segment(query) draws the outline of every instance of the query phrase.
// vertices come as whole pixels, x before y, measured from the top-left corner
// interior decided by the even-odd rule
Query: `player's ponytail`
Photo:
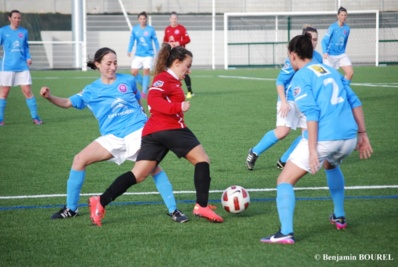
[[[288,51],[296,53],[299,58],[302,59],[311,59],[313,54],[313,51],[312,38],[311,34],[307,32],[306,34],[300,35],[295,36],[289,43],[288,47]]]
[[[95,64],[96,62],[100,63],[105,55],[112,53],[116,55],[116,52],[113,50],[107,47],[103,47],[96,51],[95,55],[93,60],[89,60],[87,63],[87,67],[92,68],[90,69],[96,70],[97,68]]]
[[[157,57],[154,75],[156,75],[164,71],[168,68],[170,68],[174,61],[177,60],[182,61],[188,56],[193,57],[192,53],[188,50],[185,48],[181,46],[179,46],[172,48],[170,44],[168,43],[163,43]]]

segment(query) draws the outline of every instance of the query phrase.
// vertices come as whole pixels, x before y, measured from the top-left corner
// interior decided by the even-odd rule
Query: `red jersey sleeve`
[[[184,114],[182,111],[182,104],[185,100],[185,97],[181,82],[169,73],[165,71],[155,76],[152,85],[149,89],[147,102],[150,115],[149,119],[145,125],[142,136],[144,136],[154,132],[173,129],[186,128],[184,121]]]
[[[181,107],[184,100],[180,102],[171,102],[169,98],[174,98],[174,93],[167,89],[166,90],[162,87],[168,87],[169,85],[163,81],[159,80],[158,82],[154,81],[153,86],[149,89],[150,93],[148,94],[148,98],[147,102],[151,112],[156,112],[166,114],[175,114],[183,112]]]
[[[181,25],[176,26],[180,28],[180,31],[181,33],[179,41],[180,45],[185,47],[186,44],[190,43],[190,41],[191,41],[188,33],[185,27]]]
[[[171,26],[169,26],[167,27],[166,27],[164,31],[164,35],[163,42],[165,43],[169,42],[169,35],[168,37],[169,28]]]

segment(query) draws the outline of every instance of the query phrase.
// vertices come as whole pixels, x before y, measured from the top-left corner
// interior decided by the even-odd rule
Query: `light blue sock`
[[[301,134],[300,136],[299,136],[294,140],[290,146],[282,156],[281,159],[281,161],[286,163],[289,157],[292,152],[296,147],[302,138]]]
[[[154,181],[157,188],[164,202],[168,209],[169,213],[172,213],[177,207],[176,201],[173,192],[172,186],[165,172],[162,169],[162,171],[153,176]]]
[[[78,204],[80,196],[80,192],[85,178],[85,170],[81,171],[71,169],[70,171],[69,178],[67,182],[67,199],[66,197],[67,205],[65,206],[75,212],[78,207]]]
[[[6,99],[0,99],[0,122],[3,121],[4,121],[4,113],[6,105]]]
[[[26,103],[30,111],[30,112],[32,119],[38,118],[37,105],[35,97],[31,97],[33,98],[28,98],[26,99]]]
[[[277,186],[277,200],[276,198],[278,212],[281,225],[281,233],[285,235],[293,233],[293,220],[295,205],[295,194],[293,189],[293,185],[286,183],[282,183]]]
[[[264,135],[258,144],[254,147],[253,147],[252,151],[259,156],[260,155],[266,150],[280,140],[276,137],[275,132],[274,130],[271,130]]]
[[[141,74],[139,72],[135,77],[136,82],[142,87],[143,83],[142,85],[143,82],[143,79]]]
[[[344,205],[345,192],[344,185],[345,185],[344,176],[339,166],[338,166],[333,169],[329,170],[325,170],[327,181],[327,185],[328,183],[330,193],[334,204],[334,214],[336,217],[345,216]]]
[[[142,91],[145,93],[147,93],[148,89],[149,82],[150,80],[150,76],[148,75],[144,75],[142,81],[143,79],[142,86]]]

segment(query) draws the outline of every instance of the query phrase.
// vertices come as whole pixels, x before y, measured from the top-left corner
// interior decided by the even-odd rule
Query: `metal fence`
[[[349,10],[378,10],[382,12],[389,11],[398,11],[398,2],[394,0],[291,0],[268,1],[260,0],[147,0],[143,1],[123,0],[85,0],[86,4],[87,14],[120,13],[120,2],[126,7],[127,12],[134,14],[144,11],[154,14],[159,13],[167,13],[174,11],[181,13],[212,13],[214,8],[217,13],[238,12],[298,12],[321,11],[332,11],[337,10],[339,6],[343,6]],[[0,0],[0,11],[5,12],[9,11],[13,9],[18,9],[25,13],[57,13],[70,14],[72,2],[81,0]]]

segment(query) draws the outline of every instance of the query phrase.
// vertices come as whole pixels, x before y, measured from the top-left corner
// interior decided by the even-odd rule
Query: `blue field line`
[[[45,209],[62,208],[65,204],[55,204],[53,205],[45,205],[23,206],[8,206],[0,207],[0,211],[20,210],[31,209]],[[115,206],[128,205],[161,205],[165,204],[161,201],[140,201],[136,202],[114,202],[110,204]],[[346,200],[355,199],[353,200],[360,199],[364,200],[383,199],[398,199],[398,196],[346,196],[345,198]],[[298,201],[318,201],[331,200],[331,197],[300,197],[295,199]],[[276,198],[255,198],[250,200],[252,202],[274,202]],[[190,204],[194,204],[196,200],[178,200],[177,203]],[[219,203],[221,199],[210,199],[209,202],[212,203]],[[87,207],[89,204],[80,204],[79,207]]]

